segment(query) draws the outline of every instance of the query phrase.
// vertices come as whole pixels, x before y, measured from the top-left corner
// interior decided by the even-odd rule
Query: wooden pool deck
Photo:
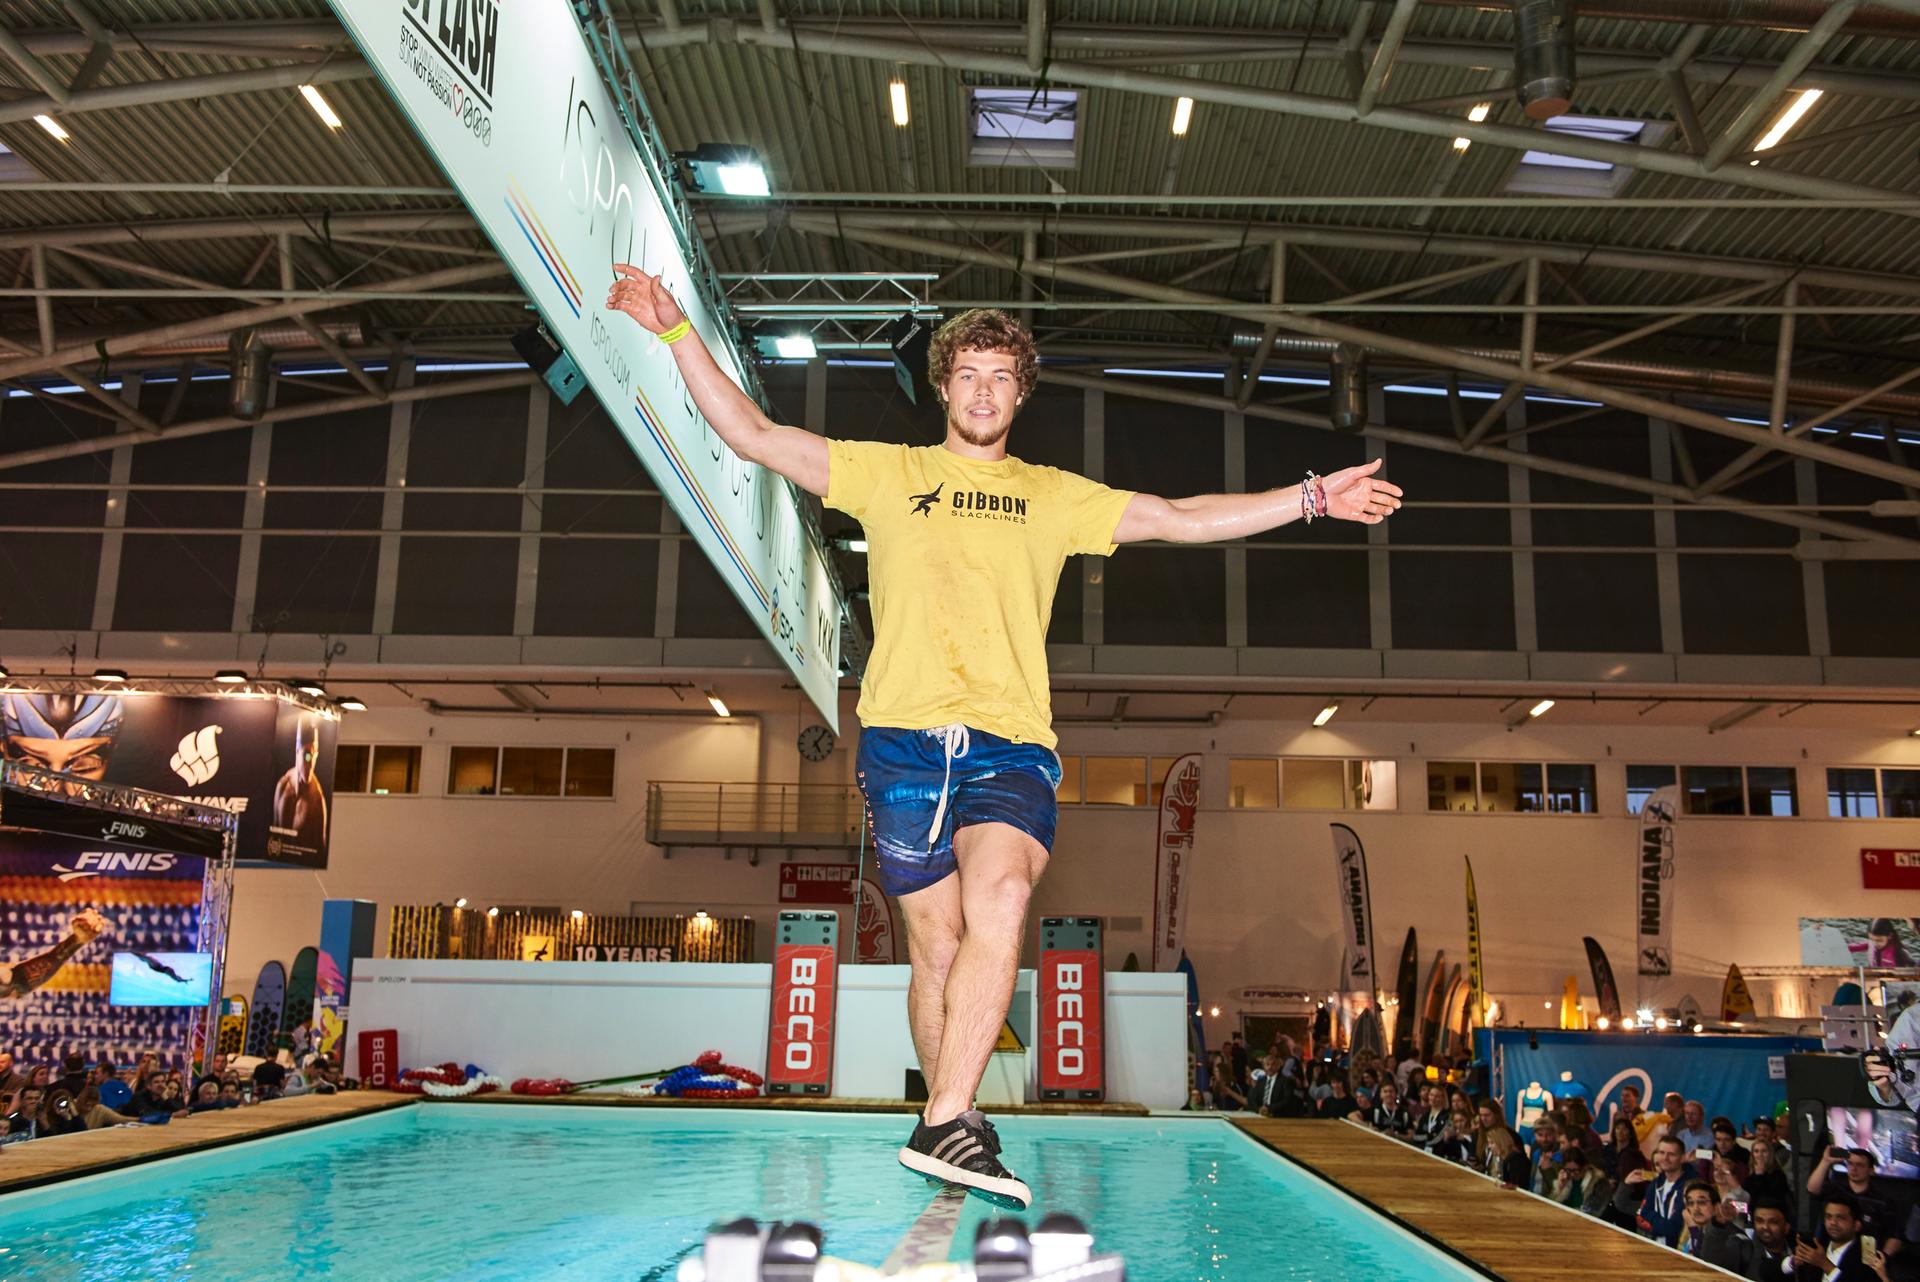
[[[1472,1172],[1355,1125],[1328,1121],[1234,1118],[1234,1123],[1250,1136],[1487,1273],[1510,1282],[1616,1282],[1624,1277],[1640,1282],[1701,1282],[1727,1274],[1593,1219],[1501,1186]]]
[[[310,1095],[177,1118],[166,1126],[117,1127],[13,1144],[0,1151],[0,1195],[80,1176],[90,1175],[164,1158],[213,1149],[261,1137],[295,1131],[341,1119],[410,1105],[415,1097],[356,1090],[328,1096]]]

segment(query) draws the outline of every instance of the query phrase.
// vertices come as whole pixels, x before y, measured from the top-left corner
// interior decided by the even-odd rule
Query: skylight
[[[1525,151],[1506,188],[1515,193],[1609,196],[1617,194],[1635,170],[1632,166],[1532,149]],[[1541,125],[1544,130],[1580,139],[1625,145],[1656,146],[1671,125],[1662,121],[1568,114],[1550,118]]]
[[[975,165],[1021,167],[1074,167],[1077,163],[1077,131],[1080,97],[1077,91],[1048,87],[973,87],[970,92],[970,163]]]

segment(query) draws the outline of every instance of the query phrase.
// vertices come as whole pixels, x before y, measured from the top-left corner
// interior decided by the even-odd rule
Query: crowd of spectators
[[[1815,1161],[1798,1163],[1773,1118],[1762,1117],[1742,1126],[1672,1092],[1657,1111],[1645,1110],[1637,1087],[1624,1085],[1603,1132],[1581,1097],[1569,1096],[1523,1125],[1508,1119],[1498,1098],[1467,1093],[1474,1074],[1463,1064],[1447,1066],[1448,1082],[1433,1080],[1424,1061],[1315,1058],[1288,1036],[1279,1036],[1256,1065],[1237,1033],[1193,1069],[1189,1109],[1249,1112],[1264,1117],[1349,1118],[1436,1156],[1751,1279],[1808,1282],[1920,1282],[1920,1206],[1877,1176],[1875,1155],[1866,1148],[1825,1147]],[[1802,1190],[1806,1195],[1805,1223],[1795,1223]]]
[[[190,1078],[180,1069],[165,1066],[159,1053],[145,1053],[137,1061],[118,1063],[71,1053],[59,1062],[20,1066],[11,1052],[0,1050],[0,1146],[114,1126],[164,1124],[199,1113],[236,1108],[277,1098],[314,1093],[332,1093],[347,1086],[337,1066],[324,1055],[311,1056],[305,1065],[295,1065],[291,1052],[282,1051],[272,1058],[244,1061],[217,1053],[201,1073]]]

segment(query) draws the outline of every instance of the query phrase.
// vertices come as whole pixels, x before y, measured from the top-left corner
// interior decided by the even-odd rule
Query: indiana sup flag
[[[1675,867],[1675,821],[1679,811],[1680,798],[1677,786],[1667,785],[1653,792],[1641,808],[1636,862],[1637,975],[1644,977],[1666,977],[1672,974],[1672,883]]]
[[[1348,989],[1364,992],[1371,1002],[1381,982],[1375,964],[1369,886],[1363,846],[1354,830],[1343,824],[1330,824],[1336,858],[1340,907],[1346,955],[1345,977]]]
[[[1191,899],[1191,879],[1200,781],[1200,757],[1198,753],[1181,756],[1172,762],[1163,783],[1160,798],[1156,854],[1155,905],[1152,970],[1164,972],[1178,968],[1183,952],[1187,909]]]

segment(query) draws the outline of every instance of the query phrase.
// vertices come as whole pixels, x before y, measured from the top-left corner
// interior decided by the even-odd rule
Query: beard
[[[964,411],[949,409],[949,424],[956,435],[969,444],[977,448],[989,448],[1001,442],[1009,432],[1011,424],[1010,418],[985,428],[977,427]]]

